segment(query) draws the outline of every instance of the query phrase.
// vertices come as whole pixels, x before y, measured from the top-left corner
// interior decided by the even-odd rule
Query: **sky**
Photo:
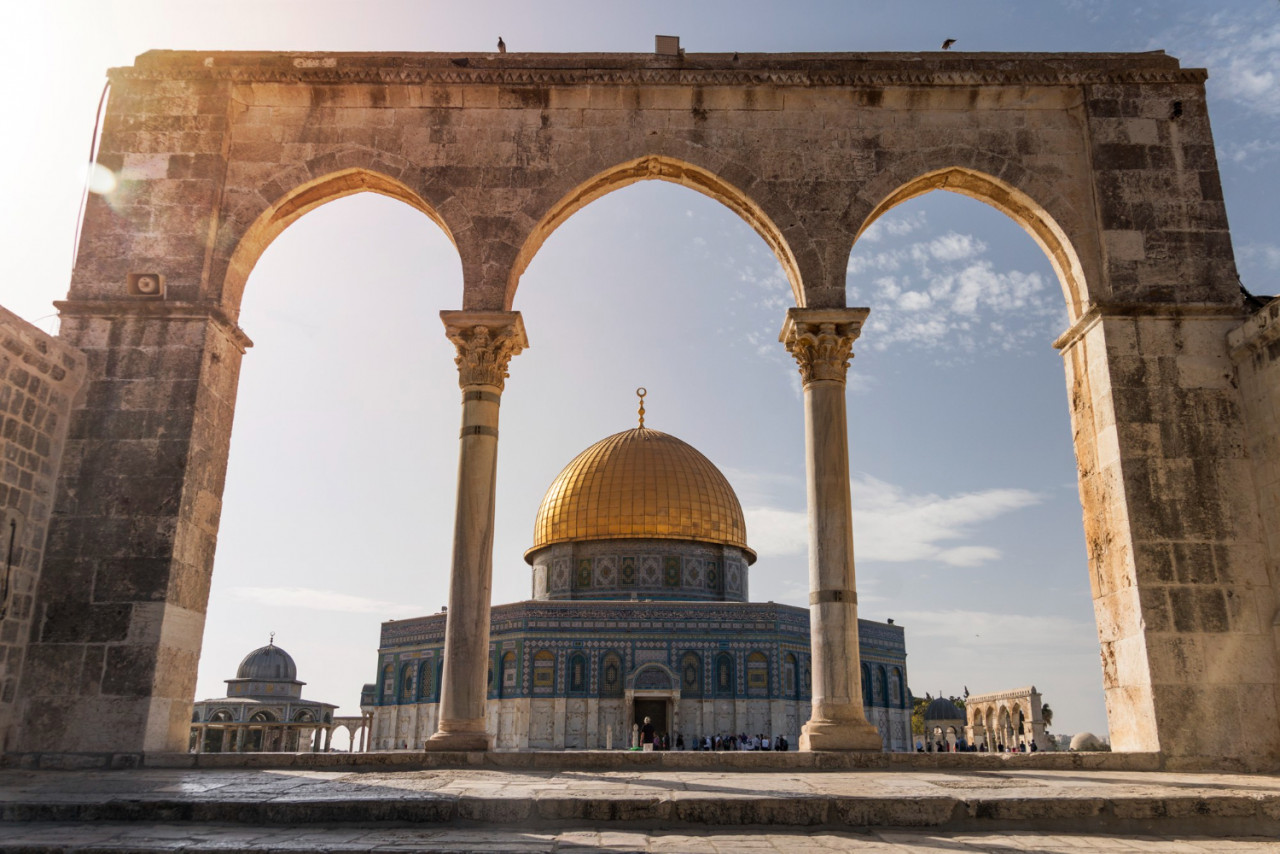
[[[848,408],[860,616],[905,626],[910,687],[916,695],[978,693],[1034,684],[1055,711],[1054,732],[1107,731],[1061,357],[1050,345],[1067,324],[1061,289],[1043,254],[1014,222],[976,201],[937,191],[894,209],[861,238],[848,260],[848,303],[872,308],[849,375]],[[461,264],[445,235],[421,214],[385,197],[364,194],[335,201],[303,217],[268,247],[248,281],[240,323],[254,341],[243,367],[197,698],[221,696],[240,659],[273,633],[297,661],[306,696],[340,704],[339,714],[357,714],[360,686],[374,679],[380,622],[438,611],[447,599],[459,413],[456,372],[437,312],[461,307]],[[52,301],[66,294],[95,112],[106,71],[149,49],[485,51],[502,35],[511,51],[648,52],[655,34],[678,34],[687,52],[924,51],[952,37],[968,51],[1167,51],[1188,67],[1207,67],[1209,105],[1241,279],[1256,294],[1279,292],[1280,4],[1274,2],[851,2],[440,3],[434,2],[62,2],[11,8],[0,40],[9,68],[0,83],[6,118],[0,149],[9,204],[0,206],[0,303],[49,332],[58,328]],[[721,467],[741,497],[758,560],[750,575],[751,598],[804,605],[807,591],[802,399],[796,366],[775,339],[792,298],[781,268],[762,240],[731,211],[685,187],[647,181],[607,195],[565,221],[533,259],[516,295],[532,346],[513,360],[503,399],[494,566],[494,603],[527,599],[532,585],[525,561],[538,502],[560,469],[590,443],[635,425],[635,387],[647,386],[647,426],[680,436]]]

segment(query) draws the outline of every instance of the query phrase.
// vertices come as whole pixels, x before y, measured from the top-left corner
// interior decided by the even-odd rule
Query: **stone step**
[[[1267,775],[1195,774],[1102,771],[1072,772],[1027,770],[898,772],[608,771],[498,771],[484,768],[373,772],[145,769],[129,771],[60,772],[0,770],[0,834],[18,824],[118,822],[151,825],[181,823],[265,827],[280,825],[423,825],[554,829],[586,823],[624,829],[738,827],[860,829],[871,828],[922,828],[950,832],[1007,831],[1280,835],[1280,778]]]
[[[949,753],[682,751],[577,750],[555,751],[424,752],[418,749],[361,753],[229,753],[77,754],[73,753],[7,754],[0,758],[2,766],[51,770],[87,770],[97,768],[233,769],[397,770],[429,770],[455,768],[485,768],[508,771],[533,770],[656,770],[711,771],[726,770],[783,771],[893,770],[902,771],[971,770],[1011,770],[1160,771],[1169,765],[1159,753],[1055,752],[1017,754],[985,753]]]
[[[1055,835],[1032,831],[990,832],[943,832],[924,830],[800,830],[780,828],[620,829],[596,826],[552,830],[422,826],[380,827],[322,826],[298,827],[184,824],[139,825],[133,824],[26,824],[0,837],[0,852],[7,854],[48,854],[58,852],[161,854],[165,852],[209,852],[257,854],[297,854],[301,851],[329,854],[367,854],[374,851],[429,851],[435,854],[550,854],[568,851],[647,852],[651,854],[739,854],[744,851],[783,852],[790,854],[831,854],[834,850],[881,854],[920,851],[978,854],[994,851],[1033,854],[1078,854],[1083,849],[1092,852],[1179,852],[1183,854],[1275,854],[1276,842],[1270,837],[1208,837],[1185,834],[1137,835],[1082,833]]]

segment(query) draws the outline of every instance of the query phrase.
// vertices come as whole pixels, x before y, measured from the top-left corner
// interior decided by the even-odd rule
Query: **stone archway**
[[[1280,503],[1259,496],[1257,480],[1280,465],[1265,442],[1246,442],[1277,393],[1264,383],[1242,399],[1227,335],[1240,336],[1244,320],[1205,107],[1204,74],[1163,55],[796,55],[651,57],[479,55],[315,55],[152,52],[114,72],[100,150],[103,167],[131,170],[116,199],[92,198],[67,301],[60,303],[63,339],[89,357],[87,405],[75,410],[37,594],[39,613],[17,697],[19,751],[135,754],[181,750],[186,743],[241,357],[249,341],[236,322],[243,277],[275,231],[323,200],[359,190],[383,193],[413,205],[447,230],[463,267],[462,311],[445,312],[446,333],[456,345],[463,404],[458,510],[437,748],[482,750],[498,409],[509,360],[528,344],[519,314],[509,310],[520,271],[543,236],[594,193],[647,177],[678,181],[727,201],[778,253],[797,295],[782,336],[804,377],[814,573],[811,747],[879,749],[862,711],[856,642],[845,629],[856,616],[843,376],[867,311],[845,306],[848,248],[878,213],[916,193],[942,187],[988,200],[1027,226],[1059,267],[1073,324],[1057,342],[1064,355],[1112,739],[1117,750],[1158,752],[1175,764],[1280,764],[1280,707],[1255,702],[1280,684],[1271,619],[1277,606],[1265,531],[1280,530]],[[83,679],[62,676],[92,653],[103,662]],[[136,127],[160,123],[191,128],[180,134],[137,133]]]

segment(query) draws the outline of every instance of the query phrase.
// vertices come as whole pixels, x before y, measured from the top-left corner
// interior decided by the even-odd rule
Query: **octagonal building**
[[[749,546],[742,506],[727,479],[702,453],[676,437],[641,426],[601,439],[574,458],[551,484],[537,512],[533,544],[524,554],[533,571],[533,599],[492,607],[487,716],[496,749],[622,748],[629,745],[633,726],[651,717],[657,732],[691,747],[703,736],[784,735],[794,749],[811,704],[809,618],[807,608],[748,601],[748,573],[757,556]],[[383,623],[376,682],[366,686],[361,705],[374,710],[372,749],[419,749],[436,729],[446,614]],[[859,628],[866,715],[879,730],[887,750],[909,750],[911,701],[907,686],[903,627],[860,619]]]

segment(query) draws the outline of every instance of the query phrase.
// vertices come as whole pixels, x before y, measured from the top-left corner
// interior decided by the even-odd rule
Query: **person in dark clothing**
[[[653,744],[655,730],[650,717],[645,717],[641,731],[641,740],[642,744]]]

